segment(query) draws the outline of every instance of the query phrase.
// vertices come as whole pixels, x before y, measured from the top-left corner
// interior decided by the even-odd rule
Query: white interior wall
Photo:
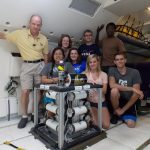
[[[10,53],[11,45],[8,45],[7,47],[7,42],[6,42],[3,40],[1,40],[0,43],[0,66],[1,70],[0,79],[1,84],[0,85],[0,98],[3,98],[7,96],[7,93],[4,89],[6,84],[8,83],[9,79],[9,60],[11,55]]]
[[[2,117],[6,117],[8,113],[8,98],[10,102],[10,113],[13,114],[18,113],[19,115],[21,114],[20,103],[21,92],[21,88],[20,86],[18,87],[16,96],[8,97],[8,94],[6,90],[5,92],[5,87],[9,81],[10,79],[10,77],[19,77],[20,73],[20,69],[21,67],[22,61],[21,57],[13,57],[11,54],[11,52],[18,52],[17,47],[12,44],[9,42],[4,40],[0,40],[0,66],[1,70],[0,79],[0,118]],[[49,49],[50,51],[57,46],[57,43],[51,43],[53,42],[49,43]],[[29,112],[33,111],[32,110],[32,103],[31,101],[29,108]],[[30,99],[33,100],[32,95],[31,93]]]
[[[8,97],[8,94],[6,90],[5,92],[5,87],[9,81],[10,80],[10,76],[13,75],[17,76],[17,72],[19,73],[20,68],[15,65],[17,63],[12,57],[11,52],[15,52],[17,51],[16,47],[12,44],[4,40],[0,40],[0,66],[1,70],[0,79],[0,118],[3,117],[7,116],[8,112],[8,98],[10,101],[11,106],[10,113],[17,113],[17,98],[15,97]],[[14,67],[12,68],[10,70],[10,67]]]

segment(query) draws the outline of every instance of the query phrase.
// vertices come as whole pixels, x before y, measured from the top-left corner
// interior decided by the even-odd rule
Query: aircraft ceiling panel
[[[57,36],[58,37],[63,33],[67,33],[74,37],[75,39],[80,40],[82,36],[83,31],[88,28],[95,32],[98,25],[105,23],[105,24],[111,21],[115,22],[118,18],[117,16],[106,10],[105,10],[101,7],[100,6],[93,17],[91,17],[86,15],[82,13],[69,8],[70,3],[71,5],[71,0],[19,0],[21,1],[15,0],[1,0],[0,11],[1,16],[0,17],[0,25],[1,27],[5,27],[9,29],[14,28],[14,29],[19,28],[25,25],[27,25],[29,18],[32,14],[39,14],[42,16],[43,20],[42,32],[46,34],[47,36],[51,36],[49,33],[53,32],[53,36]],[[6,24],[6,22],[8,22],[11,24]]]
[[[104,7],[106,9],[115,14],[119,16],[123,16],[127,15],[131,13],[137,12],[146,8],[149,6],[150,8],[150,0],[109,0],[113,2],[109,4],[110,3],[106,3]]]
[[[67,33],[76,40],[80,40],[82,36],[83,31],[88,28],[92,30],[95,33],[98,25],[105,24],[105,25],[109,22],[116,22],[119,17],[119,16],[122,11],[118,11],[118,3],[123,3],[123,1],[126,1],[125,4],[133,4],[129,1],[134,1],[135,4],[135,1],[139,9],[139,5],[143,8],[147,3],[148,5],[149,0],[118,0],[105,0],[94,0],[96,1],[100,3],[101,3],[101,5],[97,10],[93,17],[88,16],[83,13],[74,10],[70,8],[69,7],[72,1],[70,0],[1,0],[0,11],[0,30],[3,31],[4,29],[8,29],[8,31],[12,31],[14,29],[22,28],[23,26],[27,26],[28,21],[30,16],[33,14],[39,14],[42,16],[43,20],[42,32],[51,38],[54,37],[55,39],[59,38],[61,34]],[[120,14],[112,14],[115,12],[111,12],[105,9],[106,4],[110,4],[108,8],[114,7],[119,13]],[[105,30],[103,30],[101,35],[102,37],[104,33],[105,35]],[[114,1],[117,7],[117,8],[113,5],[114,3]],[[143,2],[142,3],[138,5],[139,2]],[[122,10],[124,9],[119,8]]]

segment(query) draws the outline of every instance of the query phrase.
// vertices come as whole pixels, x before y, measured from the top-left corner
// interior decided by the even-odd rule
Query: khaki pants
[[[33,89],[33,86],[37,84],[41,83],[41,78],[40,73],[42,70],[44,66],[44,61],[36,63],[25,63],[25,62],[22,64],[20,77],[21,85],[21,86],[23,90],[26,89]]]

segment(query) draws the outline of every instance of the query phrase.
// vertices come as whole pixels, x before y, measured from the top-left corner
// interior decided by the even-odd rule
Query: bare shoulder
[[[102,75],[107,76],[107,75],[108,74],[103,71],[101,71],[101,73]]]

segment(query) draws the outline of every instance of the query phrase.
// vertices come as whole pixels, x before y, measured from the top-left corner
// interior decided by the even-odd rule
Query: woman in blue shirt
[[[77,74],[81,74],[84,70],[85,72],[86,66],[86,62],[81,59],[81,56],[77,48],[72,48],[69,50],[68,57],[68,61],[71,62],[71,63],[73,66],[76,73]]]

